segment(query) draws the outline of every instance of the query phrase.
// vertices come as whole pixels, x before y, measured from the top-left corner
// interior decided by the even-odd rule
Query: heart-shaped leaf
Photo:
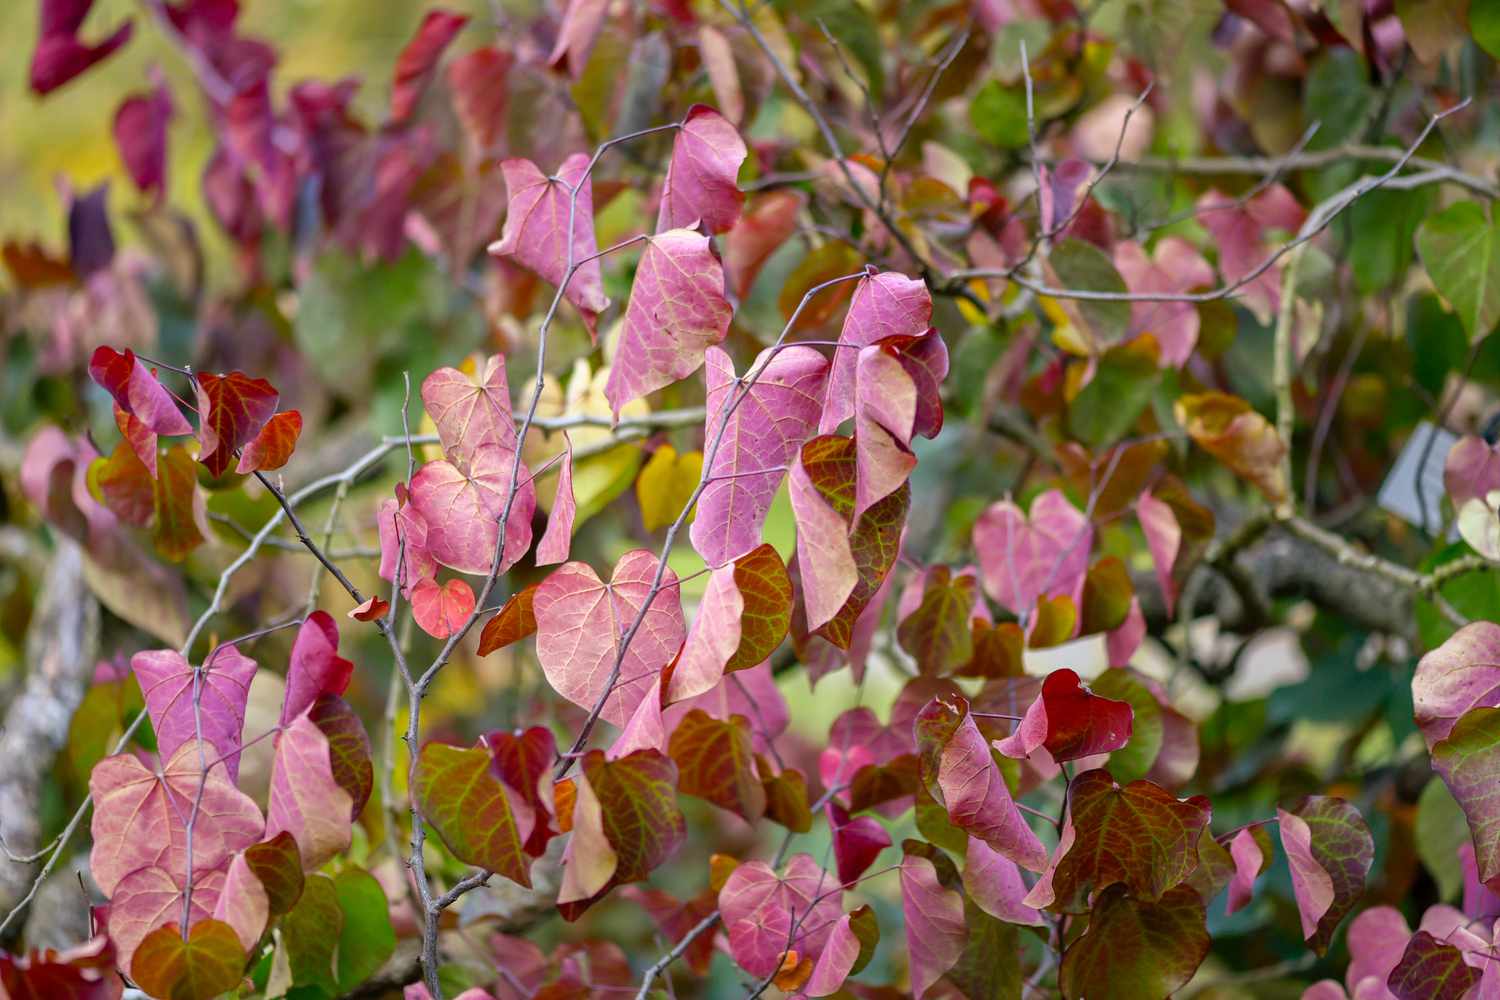
[[[171,759],[181,747],[200,737],[213,748],[213,758],[222,757],[229,781],[237,779],[245,713],[251,684],[257,669],[255,662],[239,653],[234,645],[215,646],[200,669],[192,667],[181,654],[173,650],[153,650],[136,653],[130,664],[145,699],[160,754]]]
[[[211,1000],[239,984],[246,958],[234,929],[222,921],[208,918],[193,925],[185,940],[177,924],[170,924],[152,931],[137,948],[131,964],[131,974],[137,985],[149,995],[177,1000]]]
[[[280,394],[265,379],[253,379],[238,370],[225,375],[200,372],[196,375],[200,450],[198,458],[215,477],[223,475],[235,460],[235,455],[255,438],[275,413]]]
[[[434,638],[445,639],[463,627],[475,608],[475,595],[466,581],[454,577],[441,584],[425,579],[418,582],[410,594],[413,616],[419,626]]]
[[[491,752],[481,744],[467,749],[439,743],[428,743],[419,753],[414,787],[423,817],[435,828],[456,859],[493,871],[530,888],[530,861],[521,848],[530,835],[535,818],[534,811],[518,792],[501,780],[491,767]]]

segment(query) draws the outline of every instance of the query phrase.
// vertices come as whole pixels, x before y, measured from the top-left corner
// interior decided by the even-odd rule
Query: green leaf
[[[1500,784],[1500,709],[1481,707],[1472,709],[1459,718],[1447,738],[1438,743],[1432,750],[1432,763],[1466,816],[1472,835],[1480,881],[1488,883],[1500,875],[1500,814],[1495,793]]]
[[[637,750],[617,760],[607,760],[601,751],[590,751],[582,760],[582,769],[600,805],[604,833],[619,858],[613,879],[620,884],[644,879],[674,852],[686,836],[685,819],[676,801],[677,769],[671,760],[656,750]]]
[[[1469,20],[1470,30],[1477,45],[1495,59],[1500,60],[1500,6],[1493,3],[1478,3],[1470,5]]]
[[[956,963],[947,971],[946,978],[959,988],[968,1000],[1009,1000],[1020,996],[1022,979],[1020,964],[1019,928],[995,918],[965,898],[965,923],[968,929],[968,937],[964,949]]]
[[[973,655],[973,638],[970,621],[975,604],[976,582],[972,574],[953,575],[947,566],[934,566],[927,572],[920,604],[898,625],[897,638],[900,646],[914,657],[922,674],[943,675],[969,662]]]
[[[726,721],[713,718],[701,709],[693,709],[680,720],[670,736],[668,751],[678,770],[680,791],[703,799],[739,815],[752,824],[765,813],[767,801],[766,792],[757,775],[752,746],[752,728],[745,716],[734,714]]]
[[[267,894],[270,913],[275,915],[289,912],[296,904],[304,891],[305,881],[299,849],[291,831],[282,831],[273,838],[246,848],[244,854],[251,871],[259,879]]]
[[[1437,883],[1442,899],[1449,900],[1456,898],[1463,886],[1463,873],[1458,851],[1470,836],[1464,813],[1442,780],[1430,780],[1423,789],[1418,801],[1415,829],[1416,852]]]
[[[339,994],[348,992],[368,978],[381,967],[394,951],[396,939],[389,917],[387,897],[380,885],[370,873],[359,868],[347,868],[334,877],[334,884],[339,908],[343,916],[342,927],[338,940],[336,980]]]
[[[1004,86],[997,80],[991,79],[975,95],[969,107],[970,121],[981,136],[990,143],[1005,149],[1020,149],[1028,146],[1029,138],[1024,91],[1018,86]]]
[[[1212,944],[1206,926],[1205,905],[1192,888],[1180,885],[1155,902],[1133,898],[1123,885],[1113,885],[1100,894],[1090,916],[1087,931],[1064,951],[1059,975],[1062,994],[1068,1000],[1137,1000],[1147,997],[1167,997],[1190,981]]]
[[[1434,188],[1423,188],[1410,191],[1378,189],[1369,192],[1349,208],[1351,238],[1347,244],[1348,260],[1354,275],[1357,290],[1362,294],[1372,294],[1391,286],[1404,276],[1412,261],[1414,235],[1418,226],[1430,213],[1434,196]]]
[[[1123,295],[1129,291],[1109,256],[1097,247],[1080,239],[1068,238],[1054,246],[1047,261],[1051,282],[1060,288],[1113,293]],[[1062,308],[1094,345],[1101,347],[1120,339],[1128,332],[1131,318],[1131,302],[1125,301],[1062,300]]]
[[[1304,83],[1303,102],[1306,122],[1319,122],[1319,128],[1305,147],[1312,150],[1329,149],[1351,140],[1362,130],[1374,100],[1363,58],[1351,48],[1341,47],[1328,50],[1311,68]]]
[[[308,876],[302,893],[296,905],[282,920],[282,940],[286,948],[293,985],[315,987],[329,994],[339,993],[335,969],[336,951],[343,931],[344,915],[339,903],[339,895],[334,880],[326,875],[316,873]]]
[[[240,981],[246,958],[236,933],[227,923],[206,918],[193,925],[186,940],[182,937],[179,924],[173,923],[156,928],[141,941],[132,958],[130,974],[140,989],[152,996],[169,1000],[210,1000],[234,988]]]
[[[1145,336],[1110,348],[1100,356],[1093,376],[1068,406],[1068,424],[1072,436],[1095,451],[1112,444],[1128,432],[1148,405],[1161,379],[1157,346],[1152,338]]]
[[[1144,777],[1151,769],[1161,752],[1165,739],[1165,728],[1161,706],[1153,694],[1126,669],[1105,670],[1089,687],[1097,696],[1128,702],[1133,710],[1133,727],[1129,743],[1111,754],[1107,765],[1110,773],[1117,781],[1128,783]]]
[[[1467,201],[1455,204],[1425,222],[1418,231],[1417,244],[1424,264],[1438,291],[1459,316],[1472,342],[1486,336],[1500,320],[1500,227],[1492,226],[1478,202]]]
[[[491,752],[483,745],[466,748],[431,742],[420,750],[415,777],[415,791],[421,812],[457,859],[497,873],[529,889],[530,859],[524,855],[521,835],[510,806],[508,790],[491,767]]]

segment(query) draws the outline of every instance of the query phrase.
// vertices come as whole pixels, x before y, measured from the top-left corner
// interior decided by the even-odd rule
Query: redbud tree
[[[316,998],[849,997],[859,998],[1478,997],[1500,995],[1500,623],[1500,463],[1492,414],[1500,381],[1500,225],[1494,219],[1500,14],[1482,0],[923,0],[915,3],[676,0],[360,6],[403,41],[357,77],[286,70],[299,28],[226,0],[37,0],[27,102],[44,115],[56,91],[92,94],[118,161],[113,184],[64,177],[65,238],[18,232],[5,238],[7,627],[16,626],[0,756],[0,997]]]

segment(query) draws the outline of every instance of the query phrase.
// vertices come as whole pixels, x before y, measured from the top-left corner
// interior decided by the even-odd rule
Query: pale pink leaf
[[[733,311],[724,294],[723,269],[706,236],[684,229],[672,229],[649,238],[637,268],[614,359],[604,391],[616,420],[627,403],[691,375],[703,365],[706,349],[725,339]]]
[[[859,573],[850,541],[849,522],[833,508],[814,484],[804,465],[799,451],[789,473],[789,494],[796,523],[797,566],[807,631],[814,632],[840,613],[859,581]]]
[[[1132,596],[1131,603],[1125,620],[1118,626],[1106,633],[1106,651],[1109,667],[1122,667],[1128,665],[1144,639],[1147,629],[1145,618],[1141,608],[1139,596]]]
[[[939,884],[935,865],[926,858],[909,855],[903,860],[900,870],[900,881],[907,946],[910,962],[911,990],[914,1000],[920,1000],[957,961],[962,954],[968,938],[962,895]]]
[[[566,561],[569,555],[577,508],[573,484],[573,451],[570,436],[563,431],[564,454],[560,462],[556,491],[546,529],[537,546],[534,561],[537,566],[550,565]]]
[[[661,703],[661,678],[659,674],[622,728],[620,734],[606,752],[606,756],[611,760],[619,759],[638,750],[649,749],[659,750],[668,745],[668,732]]]
[[[335,779],[332,771],[329,740],[307,714],[295,719],[276,736],[265,835],[266,840],[284,831],[290,832],[297,843],[305,870],[314,870],[350,845],[352,833],[351,816],[353,800]]]
[[[433,577],[437,571],[437,564],[427,549],[427,527],[425,519],[418,513],[408,499],[405,503],[395,498],[387,498],[378,510],[377,521],[381,554],[379,574],[382,579],[394,582],[398,563],[402,568],[402,592],[409,592],[413,581]],[[398,487],[398,492],[402,492],[405,487]]]
[[[1213,269],[1197,250],[1183,238],[1169,236],[1160,240],[1151,256],[1140,244],[1128,240],[1117,243],[1114,249],[1114,264],[1131,293],[1176,295],[1213,285]],[[1151,333],[1160,348],[1160,359],[1164,364],[1179,367],[1185,364],[1196,345],[1200,327],[1200,319],[1195,303],[1178,301],[1139,301],[1132,303],[1130,334]]]
[[[1029,518],[1010,500],[998,501],[983,512],[973,528],[973,541],[979,557],[985,591],[1000,605],[1017,614],[1029,612],[1039,597],[1063,594],[1077,596],[1087,571],[1092,544],[1092,530],[1086,518],[1056,489],[1045,492],[1032,501]]]
[[[515,453],[495,444],[484,444],[476,448],[466,471],[445,460],[430,462],[420,468],[412,479],[410,503],[426,525],[426,549],[434,560],[459,572],[489,575],[500,539],[499,519],[503,515],[511,487]],[[535,489],[528,470],[522,463],[515,497],[506,526],[504,552],[499,568],[502,573],[525,555],[531,545],[531,523],[535,505]]]
[[[1092,172],[1092,166],[1084,160],[1071,157],[1063,160],[1051,169],[1044,166],[1038,168],[1041,183],[1038,193],[1041,214],[1045,233],[1058,234],[1074,214],[1074,207],[1078,188],[1082,186]]]
[[[439,368],[426,377],[421,385],[421,395],[425,409],[435,423],[442,447],[449,460],[461,467],[468,465],[475,451],[482,445],[493,444],[513,453],[517,441],[503,356],[496,354],[486,358],[481,372],[471,375],[450,367]]]
[[[307,710],[321,694],[341,695],[348,687],[353,671],[353,662],[338,656],[339,633],[336,623],[326,611],[314,611],[304,620],[293,643],[286,681],[286,688],[280,721],[283,726]]]
[[[874,504],[898,489],[907,480],[917,461],[909,448],[917,413],[917,387],[895,351],[874,344],[858,351],[855,385],[856,390],[855,433],[857,473],[853,518],[858,519]]]
[[[1023,902],[1028,890],[1015,863],[991,847],[981,837],[968,837],[963,877],[965,890],[974,903],[987,913],[1007,923],[1040,927],[1047,923],[1041,913]]]
[[[1182,532],[1173,509],[1169,504],[1158,499],[1148,490],[1141,493],[1137,500],[1136,513],[1152,557],[1156,578],[1161,589],[1168,614],[1172,614],[1179,593],[1173,571],[1182,543]]]
[[[604,830],[601,806],[586,776],[580,772],[574,778],[576,792],[572,816],[572,831],[562,857],[562,876],[558,898],[559,903],[577,902],[592,898],[608,884],[618,867],[618,856]]]
[[[566,158],[554,179],[544,175],[530,160],[506,159],[501,166],[509,193],[508,208],[501,239],[489,247],[491,254],[514,257],[516,261],[555,286],[561,286],[572,264],[575,272],[567,284],[566,297],[579,311],[592,336],[596,330],[597,317],[610,303],[604,294],[594,226],[591,181],[585,174],[591,158],[581,153]]]
[[[1348,944],[1350,959],[1346,972],[1346,984],[1351,995],[1359,995],[1362,983],[1371,980],[1383,991],[1389,975],[1398,963],[1412,932],[1402,914],[1392,906],[1374,906],[1360,913],[1349,925]],[[1373,994],[1382,1000],[1389,996],[1388,992],[1377,992]]]
[[[920,337],[931,327],[932,304],[930,293],[923,282],[895,272],[868,273],[857,281],[838,341],[847,347],[835,351],[829,380],[828,403],[822,415],[818,433],[830,433],[855,413],[856,353],[848,348],[863,348],[891,336]]]
[[[213,917],[230,925],[234,930],[246,952],[250,953],[265,931],[270,911],[269,898],[263,884],[251,869],[242,852],[232,858],[224,877],[223,889],[213,909]]]
[[[792,346],[774,354],[764,351],[746,372],[755,382],[726,419],[722,415],[727,404],[740,394],[732,359],[719,348],[710,348],[705,356],[707,386],[705,446],[709,451],[708,484],[700,497],[690,535],[693,546],[711,566],[723,566],[760,545],[765,516],[789,466],[814,430],[824,402],[829,363],[823,355],[809,347]]]
[[[734,869],[719,894],[719,909],[729,940],[730,952],[739,966],[754,976],[766,976],[778,969],[789,946],[801,956],[819,955],[843,915],[837,881],[808,854],[797,854],[788,861],[780,877],[763,861],[749,861]]]
[[[658,232],[679,228],[700,228],[710,234],[722,233],[731,228],[738,219],[745,195],[737,187],[738,172],[747,154],[746,146],[735,127],[714,109],[700,104],[690,108],[677,133],[662,190],[657,226]]]
[[[1289,190],[1280,184],[1274,184],[1243,205],[1213,189],[1201,196],[1197,204],[1197,219],[1208,231],[1219,252],[1219,271],[1225,282],[1231,284],[1246,280],[1240,300],[1264,323],[1268,322],[1280,306],[1281,273],[1286,260],[1270,266],[1253,278],[1248,277],[1262,266],[1274,250],[1268,237],[1271,230],[1293,233],[1302,225],[1305,214]]]
[[[1455,510],[1462,507],[1469,500],[1486,498],[1493,491],[1500,490],[1500,451],[1478,435],[1466,435],[1454,444],[1447,454],[1444,470],[1444,487]]]
[[[162,757],[170,758],[183,746],[200,737],[212,747],[214,758],[222,757],[230,782],[237,779],[244,720],[250,686],[256,671],[256,662],[240,654],[234,645],[216,646],[201,669],[195,670],[182,655],[172,650],[151,650],[134,654],[130,665],[142,690]]]
[[[215,763],[215,750],[205,742],[184,744],[158,773],[130,754],[107,757],[94,767],[88,784],[94,801],[90,870],[102,893],[109,896],[123,877],[138,868],[159,867],[181,881],[187,869],[187,819],[199,801],[192,842],[193,871],[207,871],[221,866],[233,853],[260,841],[264,823],[256,803],[233,786],[222,763]],[[205,777],[203,762],[210,764]]]
[[[537,589],[533,604],[537,626],[536,653],[551,686],[567,699],[589,710],[608,691],[601,715],[607,721],[622,726],[651,687],[661,669],[678,654],[686,634],[676,575],[665,568],[662,583],[622,659],[618,648],[646,600],[658,567],[656,556],[644,550],[634,550],[621,557],[608,584],[601,581],[590,565],[572,561],[556,569]],[[618,676],[611,678],[617,659],[621,660]]]

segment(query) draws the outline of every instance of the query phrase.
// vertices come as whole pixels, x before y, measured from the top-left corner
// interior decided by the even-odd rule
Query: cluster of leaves
[[[165,363],[140,267],[118,249],[103,189],[69,200],[69,259],[13,242],[4,253],[41,372],[87,374],[80,411],[107,405],[119,438],[106,456],[90,434],[37,429],[20,464],[20,490],[57,536],[83,546],[91,589],[116,618],[163,642],[100,669],[85,740],[95,934],[76,949],[0,955],[0,995],[118,997],[125,980],[154,997],[327,996],[406,986],[407,996],[570,997],[673,990],[672,964],[802,996],[1157,998],[1263,955],[1246,929],[1311,956],[1271,968],[1293,977],[1347,950],[1345,980],[1300,981],[1305,997],[1460,997],[1500,990],[1492,923],[1500,911],[1500,624],[1464,573],[1500,562],[1500,462],[1491,436],[1467,434],[1445,456],[1445,497],[1458,538],[1414,571],[1316,523],[1315,504],[1358,500],[1389,463],[1389,442],[1363,445],[1389,364],[1352,373],[1367,333],[1391,321],[1398,293],[1471,372],[1500,316],[1500,231],[1475,199],[1422,218],[1439,183],[1496,198],[1492,182],[1415,157],[1495,74],[1496,20],[1483,4],[1309,4],[1240,0],[1213,14],[1215,55],[1233,68],[1198,121],[1219,167],[1129,180],[1175,109],[1147,84],[1161,38],[1116,39],[1069,3],[976,0],[899,13],[869,6],[568,3],[460,53],[469,16],[432,9],[400,52],[379,126],[360,120],[357,80],[273,84],[276,50],[241,33],[235,0],[152,1],[148,7],[193,68],[218,142],[201,179],[207,209],[235,247],[245,291],[223,307],[232,336],[206,337],[194,366]],[[282,325],[362,353],[353,304],[328,305],[338,274],[379,324],[433,336],[421,307],[385,293],[416,260],[488,323],[485,339],[443,330],[375,450],[289,494],[303,429],[337,416],[302,380],[343,358],[277,363]],[[1335,664],[1268,700],[1184,696],[1223,680],[1198,651],[1192,622],[1211,572],[1254,621],[1228,668],[1278,614]],[[1335,564],[1400,586],[1416,612],[1366,609],[1390,637],[1272,606],[1235,556],[1273,528]],[[318,564],[306,612],[267,628],[260,601],[235,599],[255,629],[239,640],[200,642],[231,584],[285,520]],[[162,77],[115,112],[120,159],[156,219],[190,225],[166,205],[174,99]],[[86,42],[87,0],[44,0],[30,83],[39,96],[64,86],[132,41],[131,23]],[[503,662],[542,690],[508,729],[472,709],[423,730],[424,702],[457,673]],[[1343,710],[1359,715],[1337,771],[1280,753],[1292,720]],[[1374,756],[1436,774],[1409,804],[1358,767]],[[377,759],[353,693],[382,666],[391,683]],[[355,533],[372,551],[333,552],[343,498],[377,471]],[[614,913],[644,909],[662,957],[632,963]],[[859,694],[831,709],[787,697],[789,676]],[[1407,382],[1441,397],[1454,364],[1416,358]],[[283,669],[240,651],[295,626]],[[264,732],[246,732],[258,687],[281,692]],[[363,649],[357,669],[322,603],[344,612]],[[321,540],[298,509],[336,486]],[[1438,893],[1398,866],[1403,831]],[[775,126],[807,120],[828,158]],[[215,581],[196,621],[186,579]],[[1340,356],[1332,391],[1307,375]],[[226,537],[247,511],[265,527]],[[508,882],[530,902],[502,912]],[[244,762],[269,751],[263,782]],[[354,256],[371,284],[337,269]]]

